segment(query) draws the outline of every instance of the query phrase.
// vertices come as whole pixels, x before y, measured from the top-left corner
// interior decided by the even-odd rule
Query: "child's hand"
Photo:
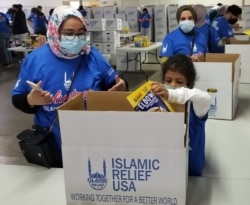
[[[167,101],[168,98],[168,91],[164,86],[163,84],[155,81],[154,80],[151,84],[152,91],[155,95],[164,97]]]
[[[201,54],[193,54],[191,57],[192,61],[195,62],[200,62],[202,59],[203,55]]]

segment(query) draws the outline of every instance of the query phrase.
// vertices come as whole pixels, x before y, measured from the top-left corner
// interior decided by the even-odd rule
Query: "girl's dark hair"
[[[178,72],[182,74],[186,77],[187,81],[187,85],[185,85],[189,88],[193,88],[195,83],[196,75],[196,71],[193,63],[190,57],[187,56],[183,54],[177,54],[177,55],[170,57],[169,57],[167,61],[162,64],[162,77],[163,83],[165,80],[165,75],[169,69],[170,70],[176,72]]]
[[[145,11],[147,14],[148,12],[147,8],[143,8],[143,13]]]

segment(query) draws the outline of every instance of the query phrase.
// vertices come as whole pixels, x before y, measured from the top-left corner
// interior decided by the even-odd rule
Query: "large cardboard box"
[[[197,73],[197,80],[195,84],[195,87],[210,93],[212,97],[212,100],[210,108],[208,117],[214,119],[223,119],[232,120],[237,107],[238,101],[238,87],[240,71],[240,54],[212,54],[210,53],[206,55],[205,62],[196,62],[194,63]]]
[[[122,92],[91,92],[87,94],[87,110],[83,110],[84,106],[82,94],[65,104],[58,110],[62,143],[62,148],[67,205],[94,204],[107,204],[107,203],[119,205],[130,204],[172,204],[185,205],[187,184],[187,150],[185,144],[185,135],[187,126],[185,126],[184,121],[185,116],[184,112],[134,112],[125,97],[130,93]]]
[[[250,83],[250,60],[249,56],[250,50],[250,44],[226,44],[225,47],[225,53],[236,53],[240,54],[241,58],[240,72],[240,76],[239,83]]]

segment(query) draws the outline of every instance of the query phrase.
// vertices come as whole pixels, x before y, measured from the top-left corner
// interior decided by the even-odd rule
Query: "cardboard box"
[[[104,18],[114,18],[117,11],[117,7],[111,6],[112,7],[106,6],[104,7],[103,8],[103,12]]]
[[[239,44],[241,45],[233,44],[228,44],[226,45],[225,46],[225,53],[236,53],[240,54],[241,58],[240,72],[240,76],[239,83],[250,83],[250,66],[249,68],[250,60],[249,56],[250,50],[250,44]]]
[[[99,19],[104,18],[104,14],[103,7],[95,7],[91,10],[93,10],[93,15],[94,19]]]
[[[98,18],[100,19],[86,19],[86,23],[87,25],[88,31],[105,31],[106,29],[106,19]]]
[[[238,101],[238,87],[240,71],[240,54],[212,54],[210,53],[206,55],[206,62],[194,62],[197,74],[197,79],[195,85],[195,87],[200,89],[204,91],[208,91],[212,96],[212,100],[210,108],[208,117],[214,119],[223,119],[232,120],[237,107]]]
[[[187,150],[185,144],[185,138],[186,126],[184,124],[184,112],[134,112],[125,97],[130,93],[122,92],[92,92],[87,94],[87,110],[83,111],[83,95],[81,94],[63,105],[58,111],[62,141],[62,147],[66,196],[67,204],[73,205],[97,203],[102,204],[112,203],[117,205],[132,204],[172,204],[185,205],[186,200],[187,180]]]
[[[115,14],[115,18],[118,19],[122,19],[122,22],[127,21],[127,18],[125,12],[122,14],[117,14],[119,13]]]
[[[104,34],[104,42],[119,42],[120,40],[120,32],[118,31],[105,31]]]
[[[249,36],[244,33],[235,33],[234,36],[237,40],[243,40],[246,41],[244,40],[249,41]]]
[[[178,5],[170,5],[167,7],[167,11],[168,27],[168,33],[172,31],[178,27],[178,23],[176,17],[176,13],[178,9]]]
[[[90,31],[91,41],[91,42],[102,43],[104,42],[104,37],[105,39],[104,35],[104,31],[92,31],[91,33]]]
[[[103,43],[93,42],[92,41],[91,46],[92,46],[96,48],[98,50],[99,50],[100,53],[103,53],[104,49],[103,51]]]
[[[103,43],[103,53],[110,54],[115,54],[116,52],[116,48],[119,47],[120,47],[120,41],[116,41],[118,42]]]
[[[110,31],[121,31],[122,29],[122,19],[118,19],[112,18],[114,19],[109,18],[111,19],[106,19],[106,29]]]
[[[91,34],[91,41],[94,42],[116,42],[120,41],[120,32],[116,31],[94,31],[90,32]]]

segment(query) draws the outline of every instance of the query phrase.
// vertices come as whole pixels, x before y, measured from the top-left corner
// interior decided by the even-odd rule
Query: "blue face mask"
[[[60,46],[65,49],[66,49],[66,51],[70,54],[79,54],[80,52],[87,43],[87,39],[81,39],[77,36],[73,39],[70,40],[66,38],[66,37],[62,35],[61,37],[61,41]]]
[[[185,21],[180,21],[179,24],[180,29],[185,33],[188,33],[193,30],[194,26],[195,26],[194,21],[190,20],[183,20]]]

